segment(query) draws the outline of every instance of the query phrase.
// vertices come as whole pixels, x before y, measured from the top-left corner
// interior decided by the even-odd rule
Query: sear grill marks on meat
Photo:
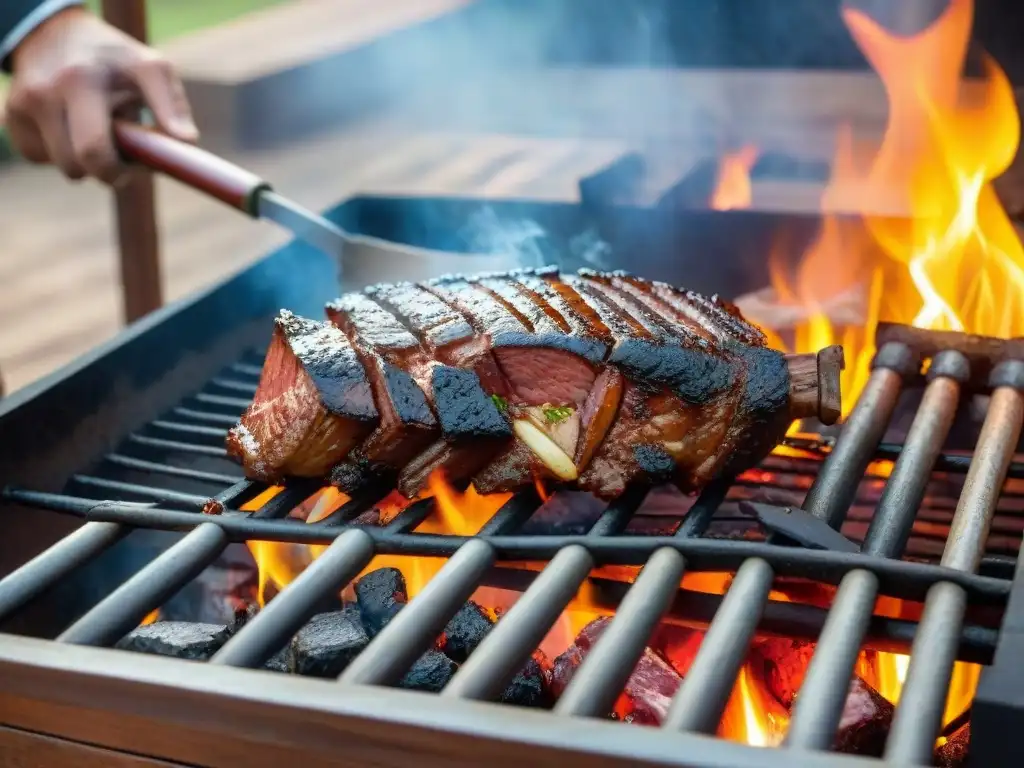
[[[392,358],[424,392],[436,427],[425,439],[408,440],[405,434],[393,434],[390,441],[406,441],[401,449],[405,460],[390,465],[396,474],[399,490],[411,496],[420,490],[433,470],[442,469],[455,482],[465,481],[511,438],[511,427],[482,386],[477,370],[484,371],[492,380],[500,378],[487,350],[464,318],[424,289],[413,286],[381,286],[360,294],[351,294],[328,307],[328,314],[337,313],[339,322],[346,323],[345,317],[363,320],[362,325],[369,329],[375,321],[388,330],[367,331],[366,338],[370,347]],[[348,492],[364,485],[376,473],[369,471],[353,472],[353,467],[342,465],[332,475],[334,482]],[[468,362],[471,368],[456,367],[441,360],[464,365]],[[347,462],[365,468],[367,462]],[[337,312],[348,302],[348,312]]]
[[[236,427],[229,430],[226,445],[228,453],[241,462],[248,476],[273,483],[285,476],[322,476],[347,455],[377,425],[378,416],[365,370],[344,333],[330,324],[301,318],[284,309],[277,318],[255,398]]]
[[[423,386],[429,379],[429,361],[423,353],[417,339],[388,312],[366,297],[353,293],[328,305],[326,311],[328,318],[344,331],[362,361],[372,386],[380,421],[377,427],[349,457],[350,462],[370,472],[396,473],[436,438],[439,428]]]
[[[685,490],[697,489],[719,474],[737,472],[755,462],[781,438],[789,421],[789,372],[783,355],[764,346],[764,336],[725,302],[619,272],[560,274],[553,267],[471,277],[447,276],[421,284],[380,285],[341,298],[326,309],[336,327],[288,316],[290,324],[305,323],[304,334],[330,334],[338,368],[360,377],[361,406],[335,405],[316,360],[295,353],[279,321],[255,403],[229,437],[229,450],[243,460],[248,474],[266,479],[289,474],[317,475],[335,466],[333,481],[349,492],[384,470],[396,475],[400,492],[413,497],[437,468],[458,484],[471,480],[481,493],[514,489],[545,476],[571,481],[603,498],[614,498],[632,483],[672,481]],[[267,423],[301,424],[294,406],[286,423],[278,413],[261,417],[283,394],[316,413],[302,416],[300,434],[321,434],[325,420],[332,429],[329,450],[319,447],[315,462],[293,440],[267,450],[263,445],[276,433]],[[240,447],[254,427],[263,432],[248,453]]]

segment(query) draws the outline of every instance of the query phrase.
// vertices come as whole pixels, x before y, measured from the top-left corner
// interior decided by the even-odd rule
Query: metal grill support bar
[[[931,764],[934,741],[938,736],[955,658],[956,637],[962,626],[967,597],[962,588],[949,582],[941,582],[930,589],[911,654],[911,659],[899,704],[896,709],[885,753],[886,759],[902,764],[927,765]],[[1024,361],[1007,361],[996,366],[992,373],[993,394],[955,515],[942,559],[943,566],[969,572],[976,570],[984,551],[984,544],[1002,485],[1024,424]]]
[[[905,375],[918,372],[921,361],[904,345],[886,344],[876,355],[873,372],[832,451],[827,458],[805,499],[803,509],[838,530],[849,509],[865,471],[892,417]]]
[[[870,571],[858,570],[845,575],[841,582],[804,679],[785,740],[787,747],[825,750],[831,746],[841,719],[853,670],[870,623],[879,586],[878,580]],[[896,558],[901,555],[911,530],[916,512],[924,496],[929,475],[953,422],[960,394],[960,384],[970,379],[968,360],[959,352],[944,352],[935,358],[929,373],[931,378],[908,434],[904,448],[893,468],[861,550],[880,557]]]

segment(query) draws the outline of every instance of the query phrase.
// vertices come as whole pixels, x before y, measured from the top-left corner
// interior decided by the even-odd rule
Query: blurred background
[[[885,126],[886,97],[840,19],[840,0],[536,0],[136,0],[145,10],[147,36],[182,70],[206,146],[261,173],[282,191],[319,210],[359,193],[578,200],[578,181],[641,149],[674,179],[704,161],[750,143],[812,162],[832,158],[838,126],[878,135]],[[4,141],[0,169],[0,370],[9,392],[38,379],[116,333],[125,321],[113,198],[94,182],[68,184],[52,169],[27,166],[12,155]],[[164,179],[155,181],[163,300],[171,302],[236,272],[285,240],[285,236]],[[974,37],[1020,83],[1022,11],[1013,1],[976,3]],[[818,211],[824,178],[791,178],[755,184],[753,206]],[[927,24],[944,4],[939,0],[856,0],[860,8],[884,15],[891,28],[914,32]]]

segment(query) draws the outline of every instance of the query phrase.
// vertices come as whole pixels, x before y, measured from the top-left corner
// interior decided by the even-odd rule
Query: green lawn
[[[250,12],[279,4],[287,0],[146,0],[150,39],[157,44],[177,36],[226,22]],[[98,11],[100,4],[99,0],[89,0],[88,5]]]

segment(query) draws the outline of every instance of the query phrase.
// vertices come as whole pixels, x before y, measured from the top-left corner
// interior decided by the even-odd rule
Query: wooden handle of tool
[[[114,121],[113,131],[116,145],[124,158],[170,177],[254,217],[258,215],[258,196],[260,192],[270,189],[270,185],[253,173],[199,147],[183,142],[151,128],[127,121]]]
[[[785,357],[790,376],[790,415],[793,420],[815,417],[826,426],[836,423],[842,415],[840,376],[845,366],[842,346],[831,346],[822,349],[818,353],[789,355]]]

